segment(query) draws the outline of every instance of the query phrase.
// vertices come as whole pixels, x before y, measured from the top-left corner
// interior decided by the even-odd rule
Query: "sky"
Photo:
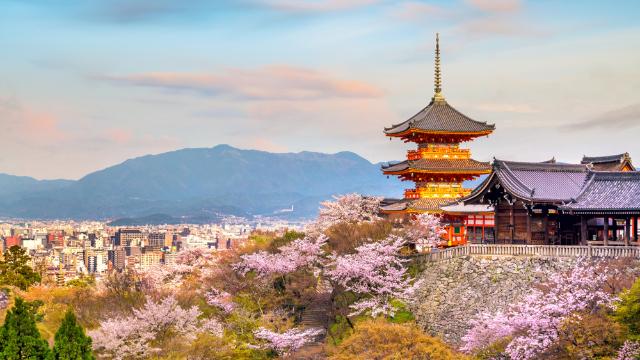
[[[433,94],[433,65],[435,33],[440,33],[444,96],[449,103],[468,116],[497,125],[494,134],[467,144],[477,160],[499,159],[540,161],[552,158],[573,163],[585,155],[601,155],[628,152],[640,164],[640,33],[639,1],[504,0],[402,1],[372,0],[104,0],[100,1],[40,0],[4,0],[0,6],[0,172],[46,179],[63,178],[74,179],[134,157],[190,147],[210,147],[220,144],[278,152],[318,151],[328,153],[351,150],[373,162],[401,160],[412,145],[384,137],[383,128],[403,121],[427,105]]]

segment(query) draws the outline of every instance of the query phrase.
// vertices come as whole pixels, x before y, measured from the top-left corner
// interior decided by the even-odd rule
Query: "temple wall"
[[[418,324],[431,334],[440,336],[450,344],[457,345],[469,327],[468,322],[483,311],[493,312],[506,309],[521,299],[550,274],[568,269],[578,260],[574,258],[558,258],[498,256],[490,257],[469,256],[426,264],[420,276],[422,284],[416,294],[416,301],[412,308]],[[640,268],[636,262],[630,264],[631,260],[605,259],[610,267],[621,270],[621,277],[635,278],[640,275]]]

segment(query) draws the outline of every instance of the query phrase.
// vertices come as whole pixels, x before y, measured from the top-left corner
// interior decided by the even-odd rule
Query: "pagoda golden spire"
[[[444,96],[442,94],[442,84],[440,64],[440,56],[439,37],[439,33],[436,33],[435,61],[435,69],[434,88],[435,92],[433,100],[440,100],[440,101],[444,100]]]

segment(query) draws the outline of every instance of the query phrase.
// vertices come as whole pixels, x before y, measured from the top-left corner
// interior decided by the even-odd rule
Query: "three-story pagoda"
[[[488,162],[480,162],[472,159],[470,149],[461,148],[460,144],[491,133],[496,129],[494,125],[476,121],[459,112],[446,101],[442,93],[442,83],[441,78],[439,38],[436,34],[435,61],[435,93],[430,102],[426,107],[407,120],[384,130],[386,136],[399,138],[406,142],[417,143],[417,149],[408,151],[407,160],[381,167],[384,174],[398,176],[401,180],[415,182],[415,188],[405,190],[404,199],[386,204],[382,209],[383,213],[404,215],[419,213],[442,213],[440,207],[470,194],[471,190],[463,187],[463,181],[471,180],[481,175],[490,173],[491,167]]]

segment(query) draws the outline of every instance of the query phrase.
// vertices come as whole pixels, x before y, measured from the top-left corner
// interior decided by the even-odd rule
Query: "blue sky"
[[[483,0],[435,1],[321,0],[308,1],[274,0],[218,1],[191,0],[31,1],[7,0],[0,5],[0,165],[0,172],[44,178],[75,178],[135,156],[187,147],[209,147],[220,143],[272,151],[354,151],[375,162],[402,158],[409,145],[383,137],[382,128],[404,120],[427,104],[433,92],[433,49],[435,32],[441,32],[444,94],[451,104],[474,119],[496,124],[496,133],[470,144],[477,159],[544,160],[553,156],[564,161],[578,161],[581,156],[627,152],[640,159],[640,25],[637,20],[640,4],[636,1],[545,1]]]

